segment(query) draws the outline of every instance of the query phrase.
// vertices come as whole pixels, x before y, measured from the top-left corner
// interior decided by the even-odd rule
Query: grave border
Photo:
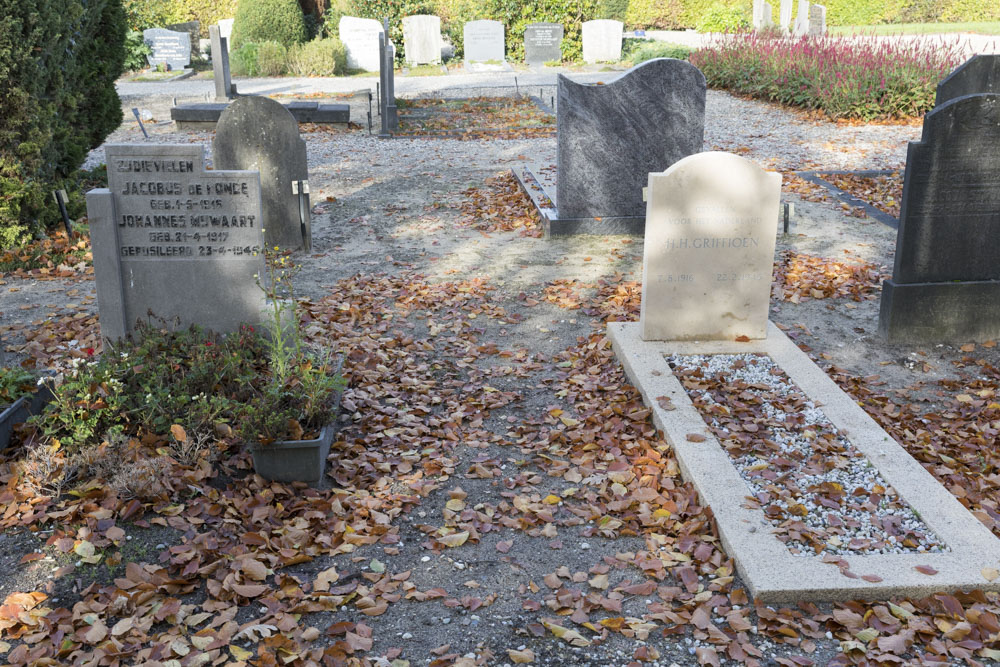
[[[866,201],[858,198],[850,193],[839,188],[822,177],[826,175],[855,175],[865,177],[874,177],[892,174],[898,171],[902,174],[902,170],[867,170],[845,171],[820,170],[816,171],[809,171],[795,172],[796,175],[808,181],[825,188],[839,200],[851,206],[863,208],[868,216],[886,225],[895,230],[899,228],[899,220],[873,206]]]
[[[744,583],[754,598],[768,605],[804,601],[882,600],[899,596],[924,597],[936,592],[978,589],[1000,592],[1000,579],[989,582],[981,569],[1000,565],[1000,541],[962,505],[819,368],[772,322],[768,321],[768,338],[745,343],[732,341],[690,342],[641,340],[639,322],[608,323],[608,337],[631,383],[640,391],[656,425],[676,455],[682,473],[714,513],[724,549],[731,556]],[[823,563],[820,557],[794,556],[770,531],[771,525],[761,510],[743,507],[748,488],[667,364],[664,354],[716,354],[720,353],[762,353],[771,357],[853,445],[862,452],[930,528],[950,547],[951,552],[841,556],[859,578],[847,578],[836,565]],[[931,577],[913,569],[917,565],[931,566],[939,572]],[[656,399],[666,395],[676,409],[664,410]],[[859,575],[876,575],[883,580],[874,583],[861,579]],[[688,441],[687,434],[703,434],[704,442]]]

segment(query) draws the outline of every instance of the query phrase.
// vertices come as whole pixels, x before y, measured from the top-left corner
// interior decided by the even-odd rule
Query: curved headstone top
[[[308,180],[306,145],[299,135],[298,123],[289,111],[277,101],[262,96],[246,96],[238,98],[228,106],[219,119],[213,144],[213,166],[217,169],[234,169],[260,171],[260,179],[265,241],[268,247],[278,246],[284,249],[294,249],[303,246],[298,197],[293,194],[292,181]]]
[[[346,48],[348,68],[369,71],[379,71],[379,35],[385,30],[379,21],[372,19],[342,16],[338,25],[339,38]]]
[[[1000,54],[980,55],[973,57],[957,68],[938,84],[935,105],[939,106],[950,100],[966,95],[981,93],[1000,93]]]
[[[649,173],[662,171],[681,158],[701,151],[703,147],[706,80],[700,70],[685,60],[662,58],[648,61],[631,69],[615,81],[602,85],[579,84],[563,75],[558,76],[557,161],[556,203],[560,218],[642,217],[646,208],[641,195]]]
[[[438,16],[430,15],[412,15],[402,18],[404,41],[404,55],[406,63],[410,65],[431,64],[441,63],[443,42],[440,31],[441,21]]]
[[[588,63],[607,62],[616,62],[621,59],[623,28],[623,22],[609,19],[600,19],[584,22],[582,26],[583,60]]]

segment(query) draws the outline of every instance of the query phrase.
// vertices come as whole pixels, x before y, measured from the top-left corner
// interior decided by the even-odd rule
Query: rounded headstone
[[[303,246],[298,197],[292,190],[293,181],[308,180],[306,145],[299,135],[297,121],[283,105],[266,97],[248,96],[238,98],[228,106],[219,119],[213,144],[213,165],[215,169],[260,171],[261,192],[265,242],[269,248],[293,249]]]

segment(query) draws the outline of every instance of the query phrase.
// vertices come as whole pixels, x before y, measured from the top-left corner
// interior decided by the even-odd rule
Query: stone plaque
[[[436,64],[441,62],[443,41],[441,37],[440,27],[441,22],[439,17],[431,15],[411,15],[403,18],[404,52],[405,61],[409,65]]]
[[[884,282],[880,316],[880,332],[891,342],[959,342],[1000,337],[1000,94],[982,94],[957,97],[935,108],[925,116],[921,141],[909,143],[892,279]]]
[[[347,64],[349,68],[367,71],[379,71],[379,35],[384,31],[382,26],[377,20],[344,16],[340,19],[338,28],[340,39],[347,51]]]
[[[102,336],[113,341],[134,334],[136,322],[149,320],[152,312],[155,325],[181,329],[194,324],[222,333],[238,330],[240,323],[260,324],[265,303],[264,293],[256,284],[255,275],[264,276],[263,240],[259,178],[257,172],[204,170],[202,145],[119,144],[106,146],[109,188],[89,191],[87,199]]]
[[[646,208],[641,194],[650,173],[662,171],[685,156],[700,152],[703,146],[706,83],[704,75],[687,61],[672,59],[654,59],[638,65],[613,82],[603,85],[577,84],[561,74],[558,79],[556,203],[560,219],[626,216],[643,216]]]
[[[478,20],[465,23],[463,32],[464,54],[464,62],[470,62],[505,61],[504,24],[498,21],[490,20]]]
[[[277,101],[261,96],[247,96],[238,98],[228,106],[219,119],[213,144],[214,167],[221,169],[242,169],[259,171],[265,236],[268,247],[278,246],[284,249],[295,249],[303,246],[305,240],[299,215],[299,198],[292,190],[292,182],[308,180],[306,145],[299,135],[298,123],[289,111]],[[309,236],[310,220],[305,221],[305,237]]]
[[[826,6],[813,4],[809,8],[808,36],[819,37],[826,35]]]
[[[939,106],[950,100],[966,95],[984,93],[1000,93],[1000,54],[975,55],[955,70],[938,84],[935,106]]]
[[[547,62],[562,62],[561,44],[564,32],[563,25],[556,23],[535,23],[526,26],[524,36],[524,44],[525,62],[529,64],[543,64]]]
[[[684,158],[662,173],[650,173],[645,233],[640,326],[643,340],[734,340],[739,337],[764,338],[766,333],[781,184],[781,174],[768,172],[743,157],[723,152],[706,152]]]
[[[143,30],[144,41],[150,46],[152,53],[146,57],[151,66],[166,65],[172,70],[178,70],[186,68],[190,64],[191,46],[191,38],[189,32],[180,32],[157,28]]]
[[[583,22],[582,27],[582,40],[583,58],[586,63],[609,62],[616,62],[620,60],[622,47],[623,25],[620,21],[605,19]]]

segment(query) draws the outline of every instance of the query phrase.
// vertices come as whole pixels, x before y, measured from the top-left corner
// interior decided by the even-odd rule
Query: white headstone
[[[220,36],[228,41],[231,37],[231,36],[235,19],[231,18],[229,19],[221,19],[218,23],[220,30]]]
[[[764,16],[764,8],[766,3],[762,0],[753,0],[753,16],[752,23],[754,31],[759,31],[765,27]]]
[[[781,0],[779,11],[779,27],[783,33],[787,33],[791,22],[793,7],[793,0]]]
[[[734,340],[740,337],[765,338],[779,209],[781,177],[740,156],[722,152],[707,152],[688,156],[661,173],[650,173],[647,200],[640,323],[643,340]]]
[[[583,22],[582,27],[583,57],[585,62],[589,63],[606,62],[618,62],[621,58],[623,27],[622,22],[616,20],[602,19]]]
[[[404,41],[405,61],[409,65],[441,63],[443,42],[440,29],[441,22],[439,17],[430,15],[413,15],[402,18]]]
[[[505,61],[504,26],[502,22],[491,20],[478,20],[465,23],[463,32],[464,58],[465,62]]]
[[[805,36],[809,32],[810,10],[810,5],[809,0],[798,0],[798,8],[794,26],[793,34],[798,37]]]
[[[340,39],[346,50],[348,68],[369,71],[379,71],[379,34],[384,31],[382,24],[378,20],[361,18],[342,16],[339,22],[338,29]]]

